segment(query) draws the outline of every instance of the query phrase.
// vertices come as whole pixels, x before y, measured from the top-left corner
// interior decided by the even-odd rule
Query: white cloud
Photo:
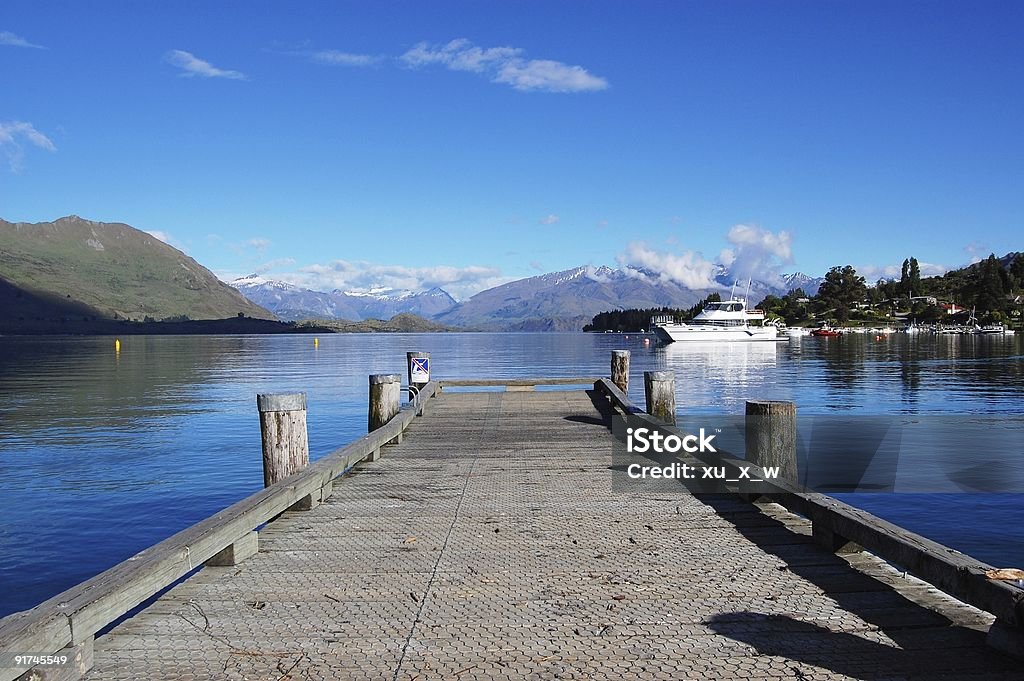
[[[145,230],[145,232],[164,243],[173,247],[180,251],[185,252],[185,245],[168,232],[157,230]]]
[[[559,216],[553,214],[549,214],[538,221],[541,224],[546,225],[550,225],[557,224],[560,220]]]
[[[0,31],[0,45],[18,47],[40,49],[46,49],[44,46],[31,43],[27,40],[11,32],[5,31]]]
[[[974,264],[980,262],[989,251],[988,245],[977,241],[974,241],[966,245],[963,250],[970,256],[970,264]]]
[[[730,246],[722,249],[716,262],[707,259],[699,252],[691,250],[674,251],[668,250],[656,250],[641,242],[630,243],[624,253],[617,258],[620,265],[631,265],[657,272],[662,279],[669,280],[693,289],[721,288],[714,276],[722,274],[722,268],[726,268],[730,277],[738,280],[755,279],[777,285],[781,285],[780,272],[782,267],[792,262],[791,235],[784,231],[775,233],[757,226],[739,224],[732,227],[725,236]]]
[[[269,239],[261,237],[255,237],[246,241],[246,244],[259,251],[263,251],[267,249],[272,243]]]
[[[570,65],[550,60],[532,60],[526,61],[515,59],[507,62],[502,66],[494,80],[499,83],[509,84],[515,89],[523,91],[536,90],[564,93],[573,92],[596,91],[607,89],[609,83],[605,79],[591,74],[582,67]]]
[[[10,169],[14,172],[19,172],[22,168],[24,153],[22,143],[26,142],[32,146],[51,152],[56,152],[56,147],[48,137],[34,128],[31,123],[19,121],[0,121],[0,150],[6,155]]]
[[[919,262],[920,273],[922,277],[935,276],[940,276],[954,268],[945,265],[921,262]]]
[[[610,282],[611,278],[604,268],[598,268],[592,265],[587,265],[585,268],[585,276],[592,280],[604,283]]]
[[[672,281],[687,288],[696,289],[718,288],[720,286],[713,280],[717,269],[716,264],[704,258],[700,253],[688,250],[678,254],[656,251],[650,248],[643,242],[631,242],[627,247],[626,252],[618,257],[619,265],[632,265],[657,272],[663,280]]]
[[[899,279],[901,274],[901,265],[888,265],[859,265],[854,267],[858,275],[863,277],[867,283],[872,284],[876,282],[880,279]]]
[[[456,71],[464,71],[490,75],[492,82],[506,84],[520,91],[536,90],[563,93],[602,90],[608,87],[608,81],[592,74],[582,67],[551,60],[527,60],[522,57],[523,49],[508,46],[485,48],[475,46],[469,40],[460,38],[441,45],[434,45],[424,42],[419,43],[398,58],[402,63],[415,68],[433,65],[441,65]]]
[[[737,224],[730,229],[725,237],[732,247],[724,249],[720,254],[719,261],[728,268],[732,277],[740,279],[755,278],[771,284],[781,285],[780,274],[782,267],[792,263],[791,234],[785,230],[775,233],[755,225]]]
[[[285,267],[289,267],[295,264],[297,262],[292,258],[286,257],[272,260],[257,266],[254,271],[258,274],[264,274],[278,268]]]
[[[377,56],[360,54],[349,53],[337,50],[329,49],[315,52],[311,55],[313,60],[322,63],[332,65],[355,67],[361,67],[370,66],[379,62],[381,58]]]
[[[210,78],[223,78],[239,80],[248,80],[246,75],[237,71],[220,69],[186,51],[180,50],[171,50],[164,55],[164,61],[183,70],[181,76],[188,77],[198,76]]]
[[[425,42],[421,42],[402,55],[399,59],[409,66],[418,67],[434,64],[442,64],[452,70],[482,73],[488,69],[498,67],[517,57],[523,50],[509,47],[482,48],[474,46],[467,39],[457,39],[440,46],[432,46]]]
[[[290,272],[273,273],[269,277],[314,290],[328,291],[333,290],[364,292],[379,288],[421,291],[440,286],[456,299],[464,299],[480,291],[512,280],[514,278],[503,276],[497,268],[478,266],[456,267],[450,266],[412,267],[356,261],[337,260],[328,263],[307,265]],[[271,268],[267,268],[260,274],[266,274]]]
[[[856,265],[855,269],[858,275],[863,277],[868,284],[873,284],[880,279],[899,280],[902,274],[902,262],[898,264],[878,265],[869,264],[865,265]],[[919,262],[921,277],[939,276],[951,270],[948,266],[938,264]]]

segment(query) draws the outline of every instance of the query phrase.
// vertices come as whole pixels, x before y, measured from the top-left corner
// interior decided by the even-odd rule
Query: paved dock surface
[[[335,483],[333,498],[310,512],[289,512],[260,531],[261,552],[237,567],[205,568],[96,642],[96,664],[87,679],[396,679],[401,680],[507,678],[544,679],[1023,679],[1020,665],[983,647],[989,616],[945,597],[862,553],[843,560],[812,545],[807,524],[774,505],[757,507],[732,498],[611,491],[611,437],[589,392],[442,393],[407,431],[405,441]]]

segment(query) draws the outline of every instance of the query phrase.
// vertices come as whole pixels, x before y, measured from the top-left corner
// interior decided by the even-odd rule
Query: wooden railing
[[[780,481],[762,483],[771,491],[747,494],[748,501],[762,496],[810,520],[815,542],[831,551],[843,553],[863,549],[901,568],[958,599],[995,616],[997,620],[989,634],[989,645],[1017,656],[1024,656],[1024,589],[1007,582],[989,579],[985,574],[992,566],[821,493],[806,492]],[[595,383],[595,389],[608,397],[613,406],[625,414],[670,433],[683,434],[677,428],[651,416],[631,402],[626,394],[608,378],[602,378]],[[720,453],[706,462],[729,468],[729,477],[737,479],[740,466],[749,466],[749,462]]]
[[[311,499],[313,506],[331,495],[334,480],[365,459],[372,457],[385,445],[400,438],[403,432],[440,387],[435,380],[422,387],[415,400],[404,407],[382,427],[329,454],[302,471],[277,482],[155,545],[140,552],[125,561],[29,610],[9,615],[0,621],[0,681],[12,681],[32,666],[12,663],[15,655],[49,655],[68,656],[81,674],[91,666],[92,642],[97,632],[206,562],[241,544],[253,545],[254,530],[295,505]],[[67,678],[74,678],[74,671],[69,669]]]

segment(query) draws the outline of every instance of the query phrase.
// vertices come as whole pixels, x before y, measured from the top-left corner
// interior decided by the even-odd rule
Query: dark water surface
[[[1021,337],[991,338],[919,336],[807,338],[775,344],[643,345],[643,337],[606,334],[342,334],[322,336],[317,350],[310,336],[125,337],[117,355],[112,338],[1,337],[0,347],[0,615],[30,607],[262,488],[260,437],[254,397],[257,392],[307,392],[311,457],[318,458],[365,432],[368,373],[403,373],[406,350],[430,351],[435,378],[607,375],[611,349],[632,349],[632,400],[643,404],[641,371],[669,368],[675,371],[681,420],[742,414],[746,399],[794,400],[801,414],[943,419],[974,419],[991,425],[1010,445],[1001,448],[1002,463],[1013,476],[1024,470],[1020,423],[1024,415],[1024,362]],[[972,487],[933,494],[855,494],[843,498],[915,531],[1000,566],[1024,567],[1024,494],[971,493]],[[904,435],[903,448],[925,461],[936,446]]]

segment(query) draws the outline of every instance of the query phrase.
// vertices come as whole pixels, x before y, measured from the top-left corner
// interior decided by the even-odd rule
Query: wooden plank
[[[92,668],[94,656],[94,642],[91,638],[79,644],[63,648],[55,653],[54,657],[68,659],[65,663],[46,666],[37,666],[18,677],[18,681],[77,681]]]
[[[63,648],[72,642],[70,619],[58,609],[62,600],[57,596],[31,610],[12,614],[0,620],[0,655],[6,658],[18,654],[48,654]],[[4,659],[0,667],[0,679],[7,681],[15,678],[28,669],[29,665],[15,665],[13,660]]]

